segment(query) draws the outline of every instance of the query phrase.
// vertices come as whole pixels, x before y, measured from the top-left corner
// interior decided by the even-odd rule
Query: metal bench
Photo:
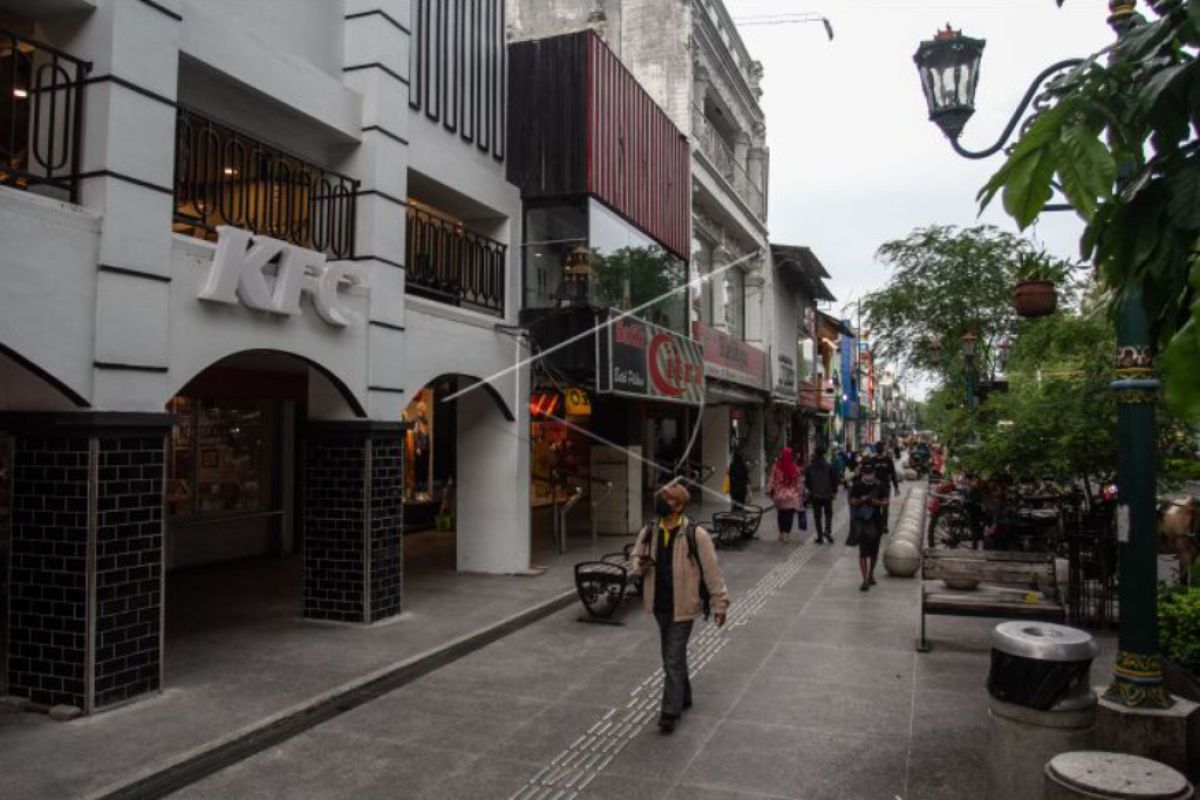
[[[588,561],[577,563],[574,568],[576,590],[587,614],[578,620],[582,622],[592,622],[610,624],[623,624],[613,617],[625,598],[640,597],[642,593],[642,576],[631,572],[629,568],[630,556],[634,543],[628,543],[621,552],[605,554],[597,561]]]
[[[920,634],[916,648],[919,652],[928,652],[931,646],[926,637],[926,615],[989,617],[1012,619],[1037,619],[1061,622],[1065,620],[1066,610],[1056,581],[1054,555],[1050,553],[1037,553],[961,550],[943,550],[926,548],[923,552],[920,621]],[[961,579],[978,581],[978,588],[958,590],[931,586],[932,581]]]
[[[754,537],[759,527],[765,511],[764,507],[746,504],[739,509],[726,512],[714,512],[711,522],[700,524],[710,533],[715,547],[722,548],[738,546]]]

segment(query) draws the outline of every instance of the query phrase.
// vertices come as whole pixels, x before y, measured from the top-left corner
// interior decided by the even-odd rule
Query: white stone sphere
[[[900,577],[913,577],[920,567],[921,555],[920,549],[913,543],[904,539],[893,539],[886,548],[883,559],[885,568],[889,575]]]

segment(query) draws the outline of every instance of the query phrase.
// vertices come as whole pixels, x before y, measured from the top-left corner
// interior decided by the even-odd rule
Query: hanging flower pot
[[[1016,284],[1013,295],[1013,305],[1018,315],[1025,318],[1035,318],[1053,314],[1057,307],[1057,294],[1054,282],[1049,280],[1021,280]]]

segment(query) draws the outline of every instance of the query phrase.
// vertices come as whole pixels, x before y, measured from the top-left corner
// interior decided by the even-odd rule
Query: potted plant
[[[1016,273],[1017,281],[1013,295],[1013,305],[1018,315],[1025,318],[1036,318],[1053,314],[1057,307],[1057,295],[1056,284],[1066,278],[1067,267],[1043,251],[1038,252],[1024,252],[1020,255]]]

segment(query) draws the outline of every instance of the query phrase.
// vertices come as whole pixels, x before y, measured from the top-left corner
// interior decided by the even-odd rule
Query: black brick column
[[[75,414],[5,414],[0,423],[13,437],[13,508],[10,574],[8,692],[38,704],[74,706],[87,712],[154,690],[161,686],[163,551],[163,507],[165,440],[172,418],[164,414],[79,413]]]
[[[362,421],[311,423],[305,435],[303,502],[303,613],[308,618],[365,623],[376,621],[400,613],[402,577],[402,550],[403,424]]]

